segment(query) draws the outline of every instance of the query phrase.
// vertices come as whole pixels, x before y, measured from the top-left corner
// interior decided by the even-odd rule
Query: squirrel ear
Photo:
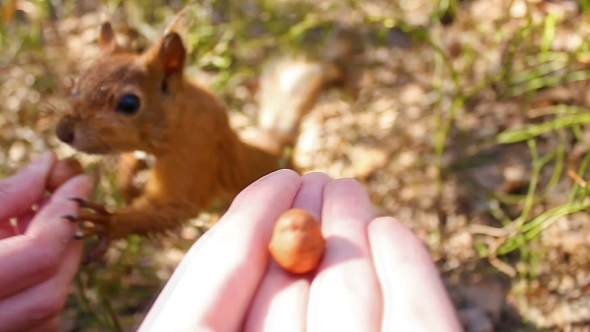
[[[164,31],[164,34],[168,34],[172,32],[178,33],[182,36],[187,35],[189,27],[193,25],[193,19],[191,15],[193,7],[189,4],[183,9],[175,15],[170,23],[169,23]]]
[[[166,74],[168,75],[182,71],[183,69],[186,56],[186,50],[183,44],[183,42],[179,34],[175,32],[170,32],[164,36],[160,45],[159,51],[157,55],[157,58],[164,68]]]
[[[120,47],[117,42],[115,33],[110,22],[105,22],[101,25],[98,40],[98,45],[102,53],[105,54],[115,53],[119,51]]]

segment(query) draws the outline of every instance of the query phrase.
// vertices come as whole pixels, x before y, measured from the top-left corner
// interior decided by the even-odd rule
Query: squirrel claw
[[[78,203],[79,206],[83,208],[87,208],[93,210],[97,214],[103,214],[107,215],[110,214],[104,207],[103,205],[93,202],[87,200],[82,198],[71,198],[69,199],[77,203]]]
[[[88,209],[93,211],[93,213],[84,213],[64,215],[62,218],[74,223],[78,224],[78,229],[72,237],[72,240],[80,240],[94,235],[98,235],[100,241],[98,245],[89,252],[86,253],[83,264],[88,264],[99,259],[104,256],[109,246],[110,242],[106,231],[111,219],[112,214],[105,209],[104,206],[81,198],[71,198],[69,199],[75,202],[82,208]]]
[[[79,229],[73,237],[75,239],[82,239],[94,235],[103,236],[111,220],[111,213],[106,210],[103,205],[80,198],[70,198],[70,200],[75,201],[81,208],[85,208],[93,211],[95,213],[84,213],[64,215],[62,218],[78,224]]]
[[[77,222],[78,220],[78,216],[71,214],[73,215],[66,215],[62,216],[62,218],[67,220],[71,222]]]
[[[72,238],[74,240],[80,240],[84,238],[85,236],[84,232],[83,232],[80,230],[76,231],[76,232]]]

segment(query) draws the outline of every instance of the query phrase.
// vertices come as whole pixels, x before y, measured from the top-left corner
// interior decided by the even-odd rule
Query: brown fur
[[[209,207],[216,197],[232,197],[255,180],[279,168],[281,156],[277,151],[270,152],[242,142],[230,127],[226,110],[212,92],[186,79],[183,73],[185,50],[178,34],[170,32],[143,54],[127,53],[117,46],[110,24],[102,25],[99,45],[104,55],[83,73],[73,89],[70,113],[63,117],[57,127],[58,137],[80,151],[91,153],[128,153],[138,149],[154,155],[156,159],[143,192],[131,190],[131,178],[139,167],[132,163],[130,170],[119,170],[120,185],[126,198],[132,200],[129,205],[106,216],[92,215],[85,218],[93,221],[106,237],[113,239],[125,237],[131,234],[147,234],[163,232],[196,215],[200,211]],[[127,114],[116,112],[117,103],[126,93],[139,96],[141,105],[137,114]],[[129,153],[122,160],[123,167],[129,167],[130,158]]]

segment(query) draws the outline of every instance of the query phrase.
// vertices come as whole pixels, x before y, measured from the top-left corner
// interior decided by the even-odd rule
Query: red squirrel
[[[108,239],[124,238],[131,234],[146,235],[161,233],[174,228],[209,207],[216,198],[231,199],[240,191],[259,178],[280,168],[285,146],[294,144],[301,116],[311,109],[323,84],[335,77],[333,70],[311,64],[301,68],[301,73],[290,78],[276,72],[266,74],[266,79],[291,80],[287,87],[262,85],[262,89],[274,89],[274,92],[263,91],[260,123],[263,130],[258,143],[246,143],[231,129],[226,108],[210,90],[188,79],[184,74],[186,51],[181,35],[173,29],[169,29],[157,42],[140,54],[127,51],[117,44],[115,32],[109,22],[101,25],[98,42],[102,55],[82,73],[73,86],[68,109],[57,125],[56,132],[59,139],[80,151],[91,154],[121,154],[121,167],[118,173],[120,187],[128,203],[126,207],[110,212],[101,205],[80,199],[75,200],[82,206],[95,212],[64,216],[83,227],[83,235],[95,234]],[[144,188],[140,190],[133,189],[131,177],[142,165],[131,155],[137,149],[155,156],[155,160]],[[272,99],[281,101],[265,105],[264,98]],[[304,90],[297,84],[302,82],[308,85]]]

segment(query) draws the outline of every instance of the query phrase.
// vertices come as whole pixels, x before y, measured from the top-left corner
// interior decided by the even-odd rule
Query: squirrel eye
[[[135,113],[139,110],[140,104],[140,100],[138,96],[131,94],[127,94],[129,95],[125,95],[120,99],[116,109],[117,112],[130,115]]]

